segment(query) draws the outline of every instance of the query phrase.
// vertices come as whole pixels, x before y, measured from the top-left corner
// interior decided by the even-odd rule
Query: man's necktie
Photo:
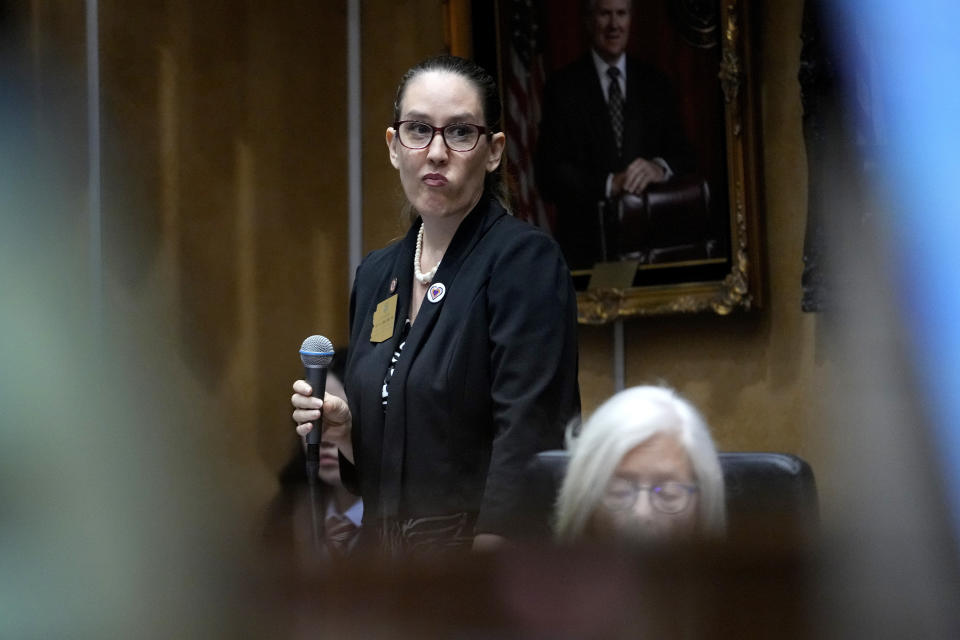
[[[611,66],[607,69],[607,73],[610,78],[610,83],[608,93],[608,103],[611,119],[611,123],[618,152],[622,149],[622,145],[624,122],[624,98],[619,79],[620,75],[620,71],[617,67]]]
[[[331,554],[337,557],[344,557],[349,553],[353,539],[359,531],[358,527],[344,515],[340,514],[330,514],[325,519],[325,534]]]

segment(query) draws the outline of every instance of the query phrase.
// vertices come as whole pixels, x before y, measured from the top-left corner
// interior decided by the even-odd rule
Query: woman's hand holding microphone
[[[325,392],[323,399],[312,396],[312,388],[305,380],[297,380],[293,385],[294,393],[290,401],[294,409],[292,416],[297,425],[296,430],[300,436],[306,436],[313,428],[311,422],[320,418],[322,409],[322,440],[335,444],[346,459],[352,463],[354,462],[351,438],[352,416],[347,402],[343,399]]]

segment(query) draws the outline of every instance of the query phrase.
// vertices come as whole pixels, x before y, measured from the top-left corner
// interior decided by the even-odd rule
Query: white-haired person
[[[638,386],[617,393],[598,408],[574,436],[568,432],[569,466],[558,497],[555,526],[558,542],[615,540],[628,542],[652,540],[658,541],[721,536],[725,529],[724,481],[717,452],[705,421],[695,408],[671,389],[653,386]]]

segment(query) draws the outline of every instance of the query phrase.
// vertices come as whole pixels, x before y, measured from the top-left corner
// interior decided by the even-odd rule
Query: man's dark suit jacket
[[[601,258],[600,227],[597,202],[604,199],[607,176],[622,170],[637,157],[664,159],[677,177],[691,170],[692,164],[675,99],[667,79],[654,69],[628,58],[624,117],[625,121],[622,151],[618,154],[605,96],[590,52],[556,73],[548,80],[544,90],[538,146],[535,161],[536,179],[542,198],[556,205],[557,215],[555,235],[571,268],[588,268]]]
[[[352,414],[355,467],[341,457],[341,474],[347,486],[363,495],[365,528],[380,518],[413,518],[462,512],[478,514],[476,533],[510,534],[527,462],[535,452],[562,446],[565,425],[579,413],[577,318],[576,300],[570,275],[557,244],[542,231],[507,214],[498,203],[485,197],[461,223],[433,280],[446,286],[446,295],[436,304],[424,299],[389,384],[389,402],[385,411],[381,404],[381,387],[410,305],[412,269],[419,219],[401,241],[368,255],[357,270],[351,302],[351,347],[345,385]],[[373,316],[377,304],[392,295],[392,282],[399,297],[392,338],[380,343],[370,342]]]

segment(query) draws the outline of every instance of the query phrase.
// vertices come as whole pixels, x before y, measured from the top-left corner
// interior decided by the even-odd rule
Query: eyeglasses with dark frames
[[[449,150],[460,152],[467,152],[473,150],[477,145],[481,135],[491,136],[493,132],[482,126],[470,123],[455,123],[440,127],[435,127],[425,122],[412,120],[394,122],[393,127],[396,131],[399,141],[404,147],[414,150],[427,148],[431,143],[438,132]]]

